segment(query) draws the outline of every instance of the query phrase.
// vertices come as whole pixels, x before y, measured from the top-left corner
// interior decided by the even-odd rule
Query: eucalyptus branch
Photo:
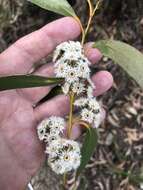
[[[85,40],[89,30],[92,20],[96,12],[99,8],[100,6],[101,0],[98,0],[94,9],[93,8],[92,4],[90,0],[87,0],[87,1],[89,5],[89,18],[86,29],[85,30],[84,35],[82,39],[82,44],[84,44]]]

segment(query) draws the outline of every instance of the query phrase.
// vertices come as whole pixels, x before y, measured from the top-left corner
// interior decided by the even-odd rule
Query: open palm
[[[63,116],[67,114],[69,109],[68,104],[68,98],[63,95],[60,95],[36,107],[35,106],[42,98],[48,94],[52,87],[41,87],[37,88],[14,90],[0,92],[0,189],[9,190],[19,190],[24,188],[32,176],[33,176],[40,166],[44,159],[44,151],[42,143],[39,142],[36,132],[36,127],[39,121],[46,117],[53,115],[59,116]],[[3,76],[19,74],[28,74],[38,61],[46,56],[53,51],[53,50],[59,43],[76,38],[80,33],[80,28],[74,19],[68,17],[66,18],[60,19],[47,25],[41,29],[19,40],[0,55],[0,76]],[[93,76],[93,80],[96,85],[95,95],[100,95],[110,88],[113,80],[111,74],[105,71],[102,71]],[[88,43],[85,48],[86,54],[93,64],[98,61],[101,57],[100,53],[96,49],[92,49]],[[34,74],[43,76],[52,77],[54,74],[52,63],[43,66],[34,72]]]

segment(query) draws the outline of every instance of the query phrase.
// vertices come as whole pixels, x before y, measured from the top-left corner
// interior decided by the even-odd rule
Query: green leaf
[[[88,129],[86,134],[84,142],[81,150],[81,154],[82,158],[81,157],[81,162],[80,166],[77,171],[76,177],[78,177],[82,171],[83,171],[90,160],[90,159],[94,152],[97,145],[98,139],[98,137],[97,130],[93,128],[89,128],[91,129]]]
[[[76,17],[76,15],[73,9],[70,4],[69,4],[67,0],[27,0],[31,2],[32,2],[32,3],[37,5],[42,8],[47,10],[52,11],[59,14],[66,16],[71,16]]]
[[[63,82],[63,79],[59,78],[48,78],[39,76],[31,75],[17,75],[15,76],[10,76],[4,77],[0,77],[0,91],[13,89],[26,88],[36,87],[52,85],[57,84],[59,84]]]
[[[63,93],[61,86],[57,86],[55,87],[50,91],[48,95],[41,100],[41,103],[47,101],[52,98],[53,98],[58,95],[60,94],[64,94]]]
[[[143,54],[133,47],[123,42],[112,40],[103,40],[96,42],[94,45],[94,47],[100,50],[103,55],[111,59],[116,63],[120,65],[130,76],[136,80],[141,87],[143,87]]]

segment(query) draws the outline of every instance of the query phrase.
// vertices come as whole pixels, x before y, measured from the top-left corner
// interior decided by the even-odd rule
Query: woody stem
[[[98,0],[94,9],[93,10],[92,4],[90,0],[87,0],[87,1],[89,5],[89,17],[86,29],[85,29],[82,39],[82,46],[84,43],[89,30],[91,23],[96,11],[97,11],[100,5],[101,1],[102,0]]]
[[[68,138],[72,137],[71,136],[72,131],[73,119],[73,113],[74,105],[73,107],[75,95],[73,92],[70,92],[69,97],[70,95],[70,107],[69,120],[68,132],[67,136],[68,134]]]

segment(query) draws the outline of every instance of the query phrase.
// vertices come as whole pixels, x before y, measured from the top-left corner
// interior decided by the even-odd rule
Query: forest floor
[[[137,84],[118,66],[113,64],[112,61],[104,58],[100,63],[96,64],[95,68],[95,72],[102,70],[108,70],[113,74],[114,82],[112,89],[99,98],[102,102],[107,112],[107,118],[99,130],[100,136],[97,149],[96,149],[95,153],[87,167],[84,178],[87,182],[87,186],[82,187],[81,190],[140,190],[141,175],[143,179],[143,92]],[[93,41],[110,38],[124,41],[134,46],[143,52],[143,4],[136,0],[130,6],[128,2],[132,3],[132,1],[124,0],[126,1],[117,1],[116,5],[107,0],[102,10],[97,15],[94,20],[93,25],[90,31],[89,41]],[[0,51],[4,50],[8,46],[22,36],[37,29],[58,17],[54,14],[42,10],[22,0],[3,0],[5,1],[0,0],[4,7],[5,5],[4,11],[0,3]],[[58,190],[57,186],[52,184],[57,184],[58,177],[51,173],[45,164],[38,175],[32,180],[35,190],[44,190],[48,189],[53,190]],[[75,6],[76,12],[77,10],[84,24],[86,21],[86,15],[87,8],[85,3],[81,7],[82,0],[78,0]],[[71,180],[70,179],[68,189],[70,189]]]

